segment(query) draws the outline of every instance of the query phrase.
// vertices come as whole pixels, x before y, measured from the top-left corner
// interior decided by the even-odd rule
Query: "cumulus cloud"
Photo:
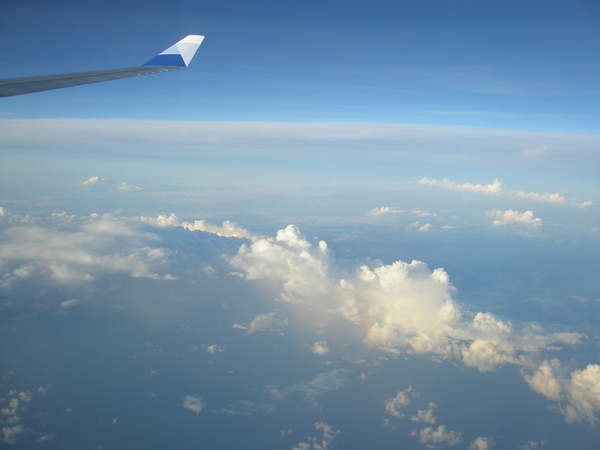
[[[415,394],[412,391],[412,387],[410,387],[403,391],[398,391],[395,397],[391,399],[384,402],[385,406],[385,411],[389,414],[396,417],[404,417],[403,408],[411,404],[411,396]]]
[[[469,445],[468,450],[489,450],[493,448],[496,442],[492,439],[487,437],[478,437]]]
[[[498,194],[503,192],[502,184],[499,179],[495,179],[492,183],[484,185],[482,184],[475,184],[468,182],[461,184],[443,177],[443,180],[431,179],[425,177],[418,181],[418,184],[431,185],[445,188],[490,194]]]
[[[338,260],[324,241],[312,246],[294,225],[278,231],[276,238],[259,239],[250,245],[242,245],[237,254],[229,259],[230,264],[248,279],[261,280],[274,291],[280,307],[299,317],[303,311],[310,313],[311,323],[325,321],[332,316],[341,317],[354,324],[368,324],[363,341],[382,351],[396,356],[404,352],[412,354],[429,354],[433,357],[449,359],[459,358],[467,366],[483,371],[495,371],[500,365],[511,364],[526,367],[534,363],[540,351],[555,349],[557,344],[577,346],[585,336],[578,333],[552,333],[535,324],[516,326],[489,313],[481,312],[473,314],[462,310],[453,298],[456,291],[447,274],[442,268],[431,270],[423,262],[415,261],[409,262],[398,261],[387,265],[375,260],[355,261],[352,265]],[[401,393],[400,397],[387,408],[388,412],[399,411],[407,393]],[[426,410],[421,417],[426,418]]]
[[[206,351],[211,354],[221,353],[225,351],[225,347],[220,345],[214,344],[208,346]]]
[[[324,356],[330,352],[330,350],[327,345],[327,341],[318,341],[313,344],[313,345],[311,349],[312,352],[320,356]]]
[[[428,446],[428,448],[434,448],[435,445],[444,444],[450,446],[454,446],[460,444],[462,441],[462,433],[446,429],[445,425],[440,425],[436,430],[432,427],[427,427],[417,432],[412,432],[410,436],[417,437],[418,435],[420,443]]]
[[[558,193],[550,194],[551,193],[540,194],[532,192],[527,193],[522,191],[520,191],[515,194],[516,198],[521,198],[544,202],[559,204],[565,204],[567,199]]]
[[[542,361],[537,367],[530,369],[522,368],[523,376],[532,389],[550,399],[559,403],[559,410],[564,416],[568,423],[574,422],[587,421],[593,424],[598,422],[595,412],[600,411],[600,365],[590,363],[585,369],[569,372],[558,359]]]
[[[316,437],[310,437],[307,442],[301,442],[297,444],[293,448],[293,450],[325,450],[329,448],[331,443],[340,432],[339,430],[336,430],[329,425],[324,423],[317,422],[315,425],[315,429],[322,432],[322,436],[320,439]]]
[[[88,179],[82,182],[81,185],[91,185],[100,184],[107,180],[105,179],[107,178],[101,178],[97,176],[93,176]]]
[[[434,411],[436,407],[435,403],[431,402],[428,409],[424,410],[419,410],[415,416],[414,416],[409,420],[419,423],[427,423],[434,424],[436,423],[436,419],[434,415]]]
[[[277,317],[276,312],[269,312],[269,313],[257,315],[248,325],[234,324],[233,327],[234,328],[245,330],[249,333],[252,333],[258,331],[280,331],[280,328],[287,325],[288,321],[287,318],[283,318]]]
[[[89,282],[107,273],[125,273],[135,277],[147,277],[157,279],[174,279],[165,270],[170,258],[170,252],[165,248],[157,245],[161,240],[157,235],[141,229],[133,223],[125,220],[117,220],[110,216],[100,216],[81,218],[61,216],[58,224],[33,224],[12,226],[4,229],[5,242],[0,245],[0,251],[10,267],[9,271],[5,272],[1,280],[5,287],[19,280],[27,281],[36,278],[47,278],[55,282],[64,284]]]
[[[497,226],[516,225],[522,225],[532,227],[540,227],[542,224],[542,219],[535,217],[532,211],[521,212],[513,210],[508,210],[504,211],[498,210],[494,210],[487,213],[488,217],[493,218],[493,225]]]
[[[394,208],[385,206],[387,207],[381,207],[373,208],[369,213],[370,215],[375,216],[381,216],[387,214],[402,214],[406,211],[400,209]]]
[[[186,409],[187,409],[197,414],[199,414],[202,410],[204,408],[204,404],[203,400],[199,397],[188,395],[185,398],[182,406]]]
[[[228,221],[224,221],[221,227],[207,223],[205,220],[196,220],[193,222],[185,222],[181,224],[182,227],[192,231],[202,231],[212,233],[218,235],[217,236],[243,238],[251,241],[255,241],[261,237],[254,234],[245,229],[238,226],[233,222]]]
[[[180,222],[175,214],[172,213],[168,215],[164,214],[159,215],[156,217],[139,217],[138,220],[142,222],[150,224],[154,226],[165,228],[179,226]]]

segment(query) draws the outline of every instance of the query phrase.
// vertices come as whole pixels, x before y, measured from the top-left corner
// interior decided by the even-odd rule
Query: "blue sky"
[[[599,300],[600,203],[599,62],[600,7],[594,1],[411,1],[237,2],[233,1],[117,2],[6,2],[0,8],[0,35],[5,45],[0,78],[138,66],[189,33],[207,36],[186,70],[7,98],[0,101],[0,441],[7,446],[51,448],[397,448],[531,449],[596,448],[600,415]]]

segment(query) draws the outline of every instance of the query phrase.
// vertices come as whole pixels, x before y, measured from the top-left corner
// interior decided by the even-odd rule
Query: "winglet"
[[[197,35],[189,35],[184,38],[147,62],[142,66],[170,66],[183,68],[187,67],[192,59],[205,36]]]

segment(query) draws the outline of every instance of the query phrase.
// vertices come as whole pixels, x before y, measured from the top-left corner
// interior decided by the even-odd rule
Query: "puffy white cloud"
[[[21,425],[16,425],[11,427],[2,427],[1,431],[2,435],[1,442],[8,444],[15,444],[19,436],[25,433],[26,429]]]
[[[492,439],[487,437],[478,437],[470,444],[468,450],[489,450],[493,448],[496,442]]]
[[[468,182],[459,185],[457,182],[445,178],[441,180],[424,178],[418,181],[418,184],[431,185],[437,186],[450,189],[462,190],[474,192],[479,192],[489,194],[495,194],[502,193],[503,191],[502,185],[499,179],[495,179],[492,183],[484,185],[482,184],[475,184]]]
[[[225,347],[220,345],[214,344],[208,346],[206,351],[211,354],[221,353],[225,351]]]
[[[396,355],[404,351],[411,353],[429,353],[444,357],[459,357],[468,365],[483,370],[493,370],[499,365],[507,363],[523,365],[534,354],[556,342],[572,345],[580,342],[582,336],[575,333],[548,334],[538,327],[513,328],[511,324],[500,320],[488,313],[478,313],[472,316],[465,315],[453,299],[455,291],[446,272],[440,268],[431,271],[423,262],[415,261],[408,263],[401,261],[386,265],[376,261],[355,262],[354,266],[338,261],[323,241],[313,247],[294,225],[278,232],[276,239],[266,238],[258,240],[249,246],[242,245],[237,255],[230,259],[230,264],[249,279],[265,281],[277,294],[282,308],[290,302],[290,314],[299,314],[297,310],[309,311],[312,319],[326,320],[332,315],[339,315],[356,324],[369,323],[364,341],[382,350]]]
[[[82,182],[81,185],[93,185],[102,183],[107,180],[105,179],[107,178],[100,178],[97,176],[93,176],[88,179]]]
[[[329,425],[324,423],[317,422],[315,425],[315,429],[322,432],[322,436],[321,440],[316,437],[310,437],[307,442],[301,442],[297,444],[293,448],[293,450],[324,450],[328,449],[331,443],[340,432],[339,430],[336,430]]]
[[[171,213],[170,215],[162,214],[156,217],[141,217],[138,219],[142,222],[150,224],[159,227],[165,228],[179,226],[180,222],[175,214]]]
[[[584,209],[588,207],[593,205],[593,202],[591,201],[583,201],[585,202],[577,203],[575,206],[581,209]]]
[[[542,219],[535,217],[532,211],[521,212],[513,210],[508,210],[504,211],[498,210],[494,210],[487,213],[488,217],[494,219],[493,224],[497,226],[514,225],[523,225],[533,227],[538,227],[542,225]]]
[[[4,243],[0,244],[0,251],[11,269],[2,275],[2,283],[5,287],[11,285],[14,281],[31,279],[33,277],[45,277],[62,284],[87,282],[108,273],[126,273],[134,277],[148,277],[156,279],[173,279],[165,270],[170,258],[170,253],[166,248],[155,245],[161,240],[157,235],[143,230],[133,222],[106,216],[79,218],[63,216],[52,216],[61,220],[56,224],[41,224],[11,226],[3,230],[6,238]]]
[[[384,402],[385,406],[385,411],[389,414],[396,417],[404,417],[403,408],[411,404],[411,396],[415,394],[412,393],[412,387],[410,387],[403,391],[398,391],[395,397],[389,400]]]
[[[202,399],[199,397],[192,396],[188,394],[185,398],[182,406],[186,409],[187,409],[198,414],[201,412],[204,407],[204,403]]]
[[[566,198],[558,193],[551,194],[549,193],[542,194],[531,192],[527,193],[522,191],[518,191],[515,195],[517,198],[521,198],[544,202],[560,204],[566,204]]]
[[[375,216],[381,216],[387,214],[402,214],[406,212],[403,210],[392,207],[390,207],[384,206],[386,207],[381,207],[373,208],[369,213],[370,215]]]
[[[430,448],[434,448],[433,445],[444,444],[450,446],[454,446],[460,444],[462,441],[462,433],[446,429],[445,425],[440,425],[436,430],[432,427],[427,427],[417,432],[412,432],[410,435],[414,437],[419,436],[419,443],[426,445]]]
[[[257,315],[250,323],[249,325],[234,324],[233,327],[234,328],[246,330],[249,334],[257,331],[280,331],[280,327],[286,326],[288,322],[287,318],[278,318],[275,312],[269,312],[269,313]]]
[[[409,420],[419,423],[427,423],[434,424],[436,423],[436,419],[434,415],[434,411],[436,407],[436,403],[430,402],[428,410],[419,410],[415,416],[414,416]]]
[[[312,352],[320,356],[324,356],[330,352],[330,350],[327,345],[327,341],[318,341],[313,344],[313,345],[311,349]]]
[[[557,359],[543,361],[532,370],[522,369],[523,376],[532,389],[548,398],[559,403],[559,411],[564,415],[567,422],[587,421],[593,424],[598,422],[596,414],[600,409],[600,365],[590,364],[584,369],[572,371],[569,375],[567,368]]]
[[[245,229],[238,226],[234,223],[229,221],[224,221],[221,227],[207,223],[205,220],[195,220],[193,223],[189,222],[185,222],[181,224],[182,227],[192,231],[202,231],[212,233],[218,235],[217,236],[243,238],[251,241],[255,241],[261,237],[254,234]]]

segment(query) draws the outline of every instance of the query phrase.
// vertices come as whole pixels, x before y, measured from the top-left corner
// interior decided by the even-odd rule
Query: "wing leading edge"
[[[0,97],[6,97],[87,84],[156,73],[186,68],[205,37],[200,35],[189,35],[156,56],[142,66],[127,68],[86,72],[20,78],[0,79]]]

